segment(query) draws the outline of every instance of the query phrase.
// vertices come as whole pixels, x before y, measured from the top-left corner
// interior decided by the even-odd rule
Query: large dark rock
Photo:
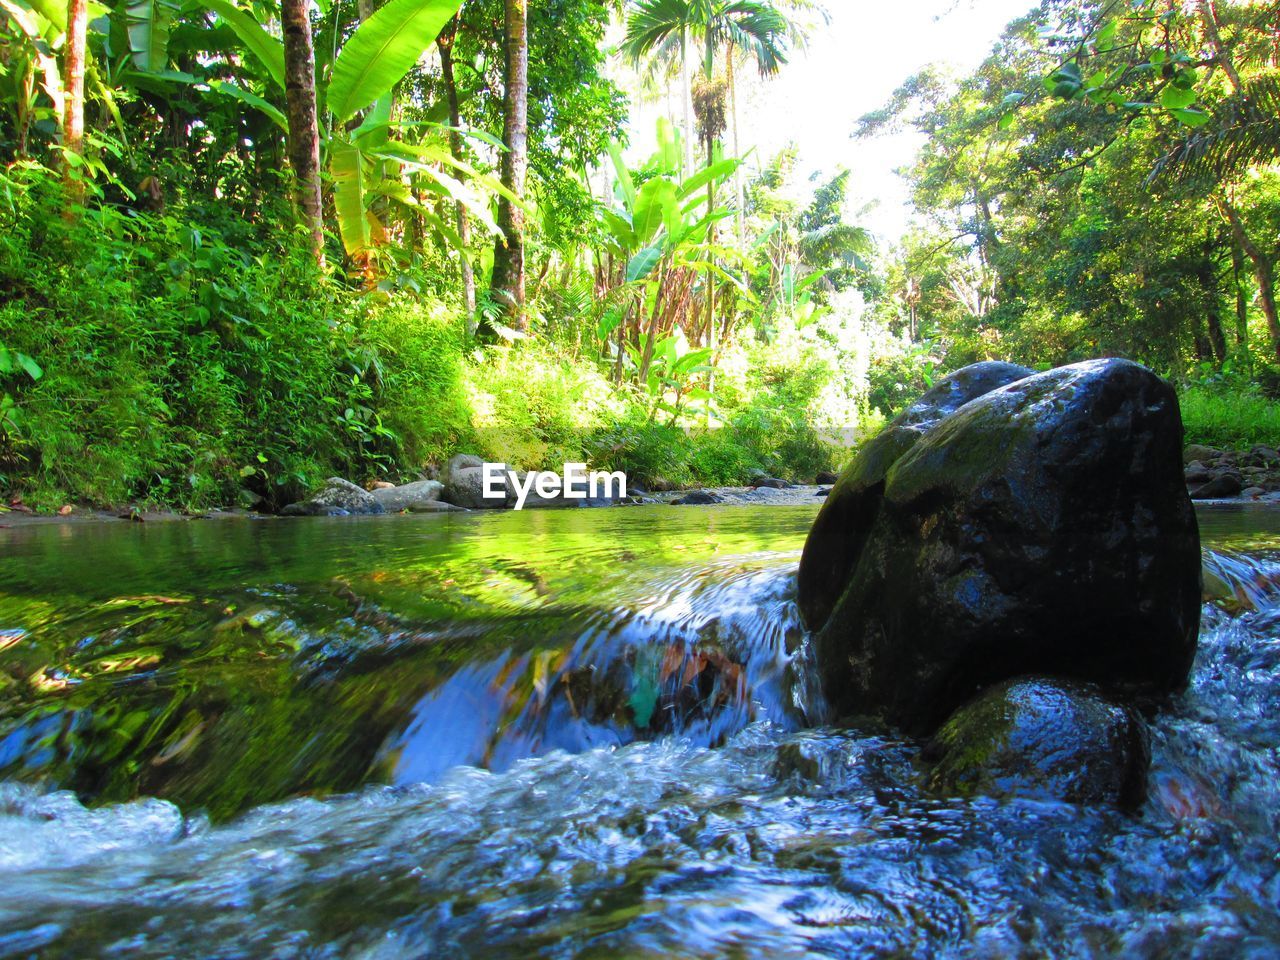
[[[845,472],[816,520],[801,562],[799,600],[806,624],[815,634],[815,649],[828,701],[846,713],[878,714],[912,732],[927,733],[978,690],[1016,675],[1047,674],[1091,680],[1110,688],[1153,695],[1183,686],[1194,654],[1199,610],[1199,539],[1182,473],[1181,426],[1175,393],[1169,384],[1138,364],[1102,359],[1013,380],[1018,368],[968,368],[946,381],[864,449]]]
[[[1094,685],[1044,678],[1021,678],[991,688],[952,715],[925,749],[925,759],[934,762],[928,779],[932,790],[947,794],[1034,797],[1080,803],[1115,803],[1136,808],[1145,798],[1150,752],[1145,723],[1133,708],[1110,701]]]
[[[1035,371],[1012,364],[990,361],[968,366],[942,380],[888,424],[883,431],[863,446],[837,481],[812,528],[801,560],[799,582],[799,604],[807,626],[815,630],[825,622],[846,586],[853,567],[859,557],[882,498],[885,477],[890,467],[936,423],[970,400],[1030,375]]]
[[[1244,486],[1242,473],[1232,468],[1222,468],[1212,473],[1209,477],[1198,484],[1191,491],[1191,497],[1196,500],[1229,498],[1240,494]],[[1187,483],[1193,482],[1188,478]]]

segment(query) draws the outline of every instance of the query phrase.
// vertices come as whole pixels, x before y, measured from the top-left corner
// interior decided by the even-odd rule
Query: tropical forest
[[[1270,0],[533,0],[0,0],[0,886],[0,958],[1054,958],[1275,957],[1280,944],[1280,2]]]

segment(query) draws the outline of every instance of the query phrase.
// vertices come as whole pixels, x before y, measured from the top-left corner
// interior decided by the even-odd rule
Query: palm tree
[[[453,48],[461,22],[461,10],[446,25],[436,40],[441,63],[441,77],[444,87],[449,114],[449,150],[456,161],[465,161],[461,128],[460,101],[454,67]],[[470,237],[470,226],[465,205],[460,200],[455,202],[455,219],[457,236],[460,242],[459,259],[464,302],[470,334],[476,311],[476,290],[474,272],[469,255]]]
[[[689,153],[692,138],[687,107],[694,95],[689,80],[689,52],[692,41],[702,44],[703,81],[693,105],[704,146],[708,169],[714,162],[714,146],[724,127],[724,98],[727,91],[732,97],[733,65],[736,50],[744,50],[754,59],[762,76],[774,75],[786,62],[786,48],[792,25],[774,6],[760,0],[640,0],[628,19],[623,51],[636,62],[654,53],[661,59],[680,55],[686,108],[685,121],[686,165],[691,173],[692,162]],[[716,287],[708,273],[705,285],[705,306],[709,345],[717,349],[714,318]],[[727,84],[714,82],[716,58],[722,48],[727,55]],[[708,212],[714,209],[714,189],[708,184]]]
[[[636,62],[653,54],[659,59],[680,58],[685,104],[686,144],[692,141],[688,112],[692,97],[690,70],[690,46],[700,44],[704,80],[713,80],[717,56],[722,49],[727,55],[729,83],[733,82],[733,61],[736,51],[744,51],[755,61],[762,75],[774,75],[786,61],[787,43],[792,31],[791,23],[773,6],[760,0],[640,0],[628,18],[624,52]],[[714,106],[714,99],[703,103],[703,113]],[[709,127],[700,117],[704,131]]]

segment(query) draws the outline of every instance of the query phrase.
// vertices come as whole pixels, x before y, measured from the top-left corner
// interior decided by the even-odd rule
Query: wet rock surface
[[[850,465],[837,480],[813,526],[801,562],[799,580],[799,604],[807,625],[816,630],[830,615],[861,552],[862,543],[882,497],[885,477],[891,465],[917,442],[933,424],[968,401],[1033,373],[1029,368],[1004,363],[990,362],[972,365],[944,379],[891,422],[880,434],[861,447]]]
[[[1090,361],[1014,380],[1019,368],[967,368],[942,383],[857,456],[827,499],[806,545],[800,571],[798,602],[812,632],[823,688],[831,704],[843,714],[875,714],[913,733],[928,733],[977,692],[1016,675],[1045,674],[1094,681],[1114,691],[1156,696],[1184,686],[1194,656],[1200,596],[1198,530],[1182,476],[1181,425],[1173,387],[1148,370],[1126,360]]]
[[[1113,803],[1136,808],[1145,798],[1150,751],[1145,723],[1134,709],[1108,699],[1094,685],[1033,676],[1009,681],[987,690],[950,717],[927,746],[924,759],[932,764],[928,777],[930,789],[943,794],[1035,797],[1087,804]]]
[[[408,506],[408,511],[412,513],[441,513],[454,512],[463,513],[468,512],[465,508],[441,501],[435,500],[416,501]]]
[[[725,502],[722,496],[714,492],[703,490],[693,490],[669,502],[673,505],[706,505],[719,504]]]
[[[458,454],[449,461],[443,475],[443,490],[439,498],[446,502],[467,509],[504,509],[514,502],[515,493],[506,474],[507,466],[503,464],[499,465],[503,481],[493,486],[503,491],[501,496],[485,497],[484,492],[484,476],[483,461],[474,455]]]

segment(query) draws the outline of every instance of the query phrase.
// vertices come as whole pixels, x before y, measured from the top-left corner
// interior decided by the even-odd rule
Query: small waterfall
[[[1205,599],[1231,605],[1243,610],[1265,611],[1280,603],[1280,560],[1264,557],[1238,554],[1225,551],[1205,550],[1202,561]]]
[[[695,566],[668,578],[643,582],[633,593],[545,637],[535,646],[509,650],[489,661],[468,664],[428,691],[416,704],[406,724],[386,742],[380,759],[397,783],[434,782],[448,769],[463,762],[501,771],[520,759],[558,749],[575,752],[671,734],[699,745],[716,745],[753,722],[764,720],[791,730],[815,712],[801,666],[803,631],[794,598],[794,554],[727,559]]]

